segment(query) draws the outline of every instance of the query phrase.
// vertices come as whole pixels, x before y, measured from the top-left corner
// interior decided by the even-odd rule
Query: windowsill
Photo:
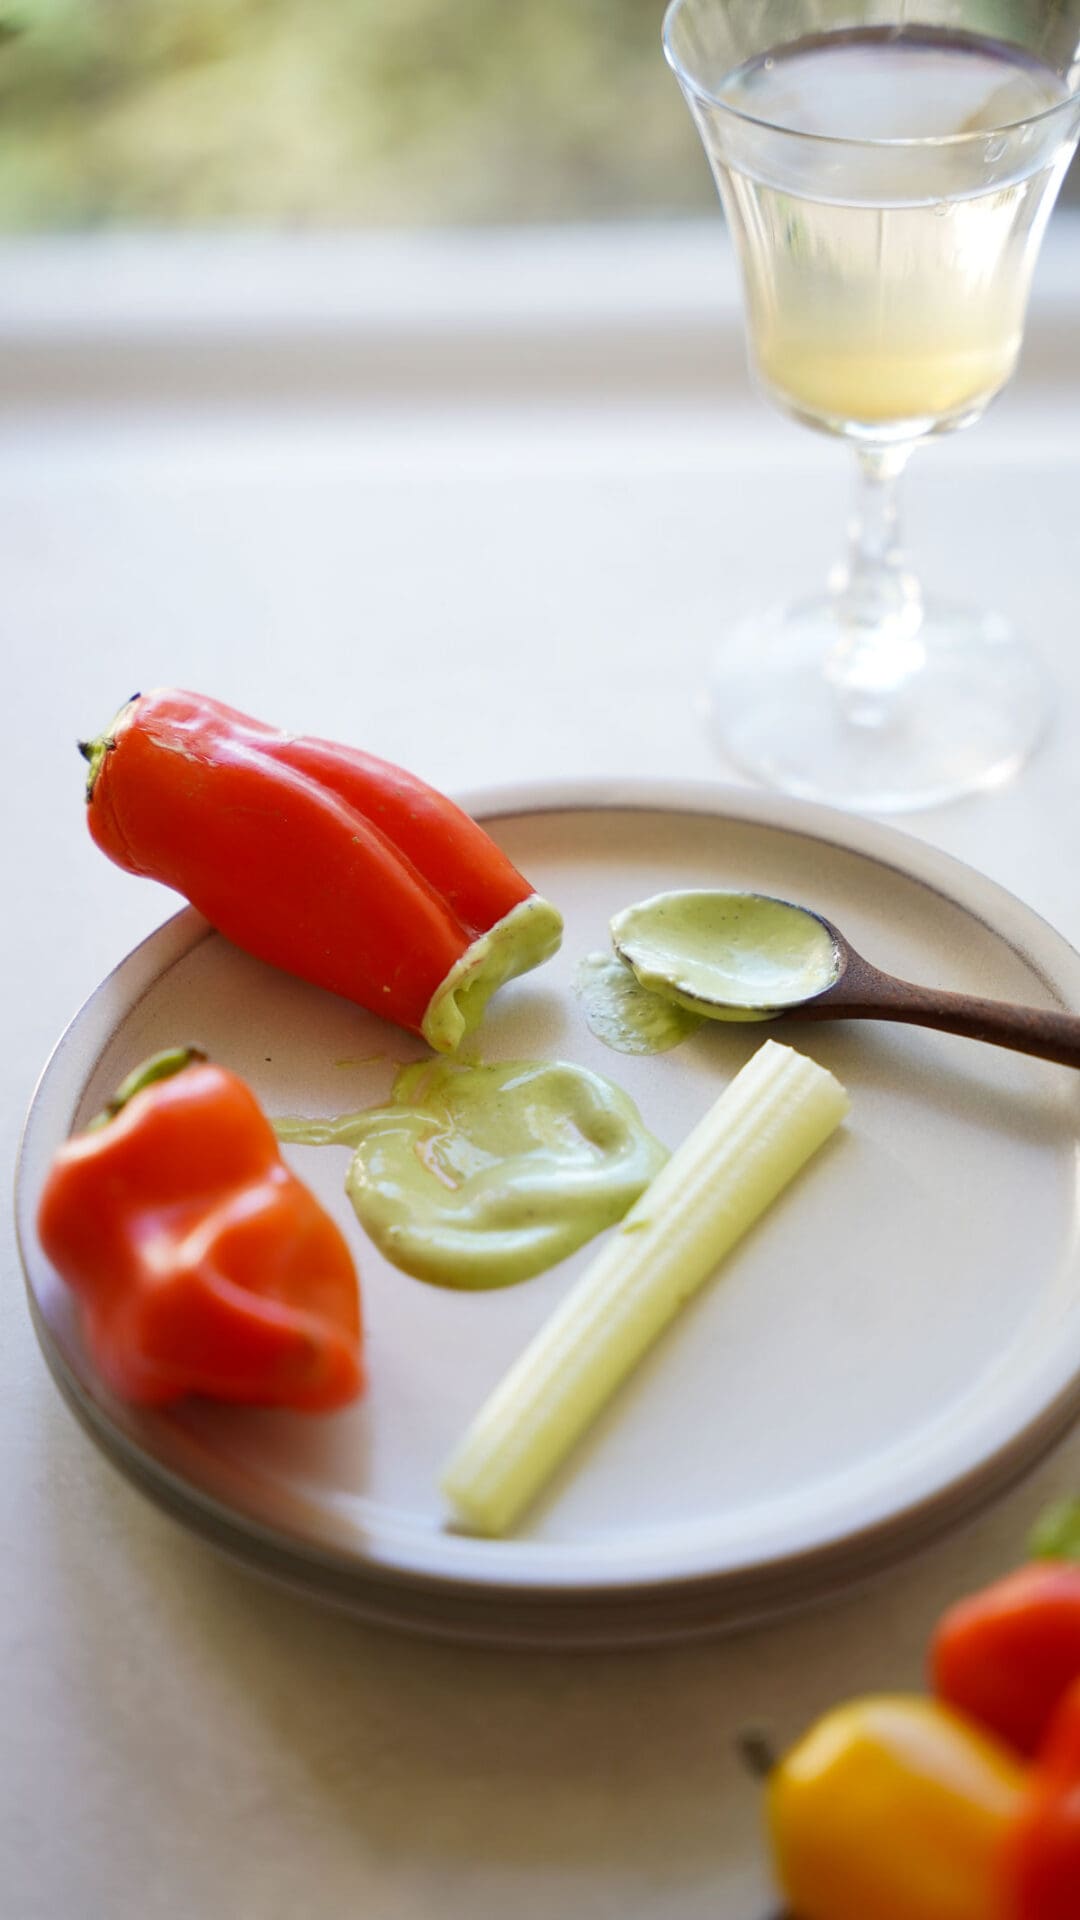
[[[0,404],[5,410],[68,405],[282,405],[329,400],[386,404],[396,397],[476,403],[580,394],[684,403],[745,379],[740,302],[734,258],[720,219],[690,223],[403,234],[105,234],[0,241]],[[1080,302],[1080,212],[1060,209],[1050,226],[1036,275],[1023,375],[1029,389],[1080,385],[1076,316]]]

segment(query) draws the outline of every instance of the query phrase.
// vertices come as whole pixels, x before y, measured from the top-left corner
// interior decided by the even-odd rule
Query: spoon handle
[[[799,1009],[799,1019],[859,1018],[905,1022],[956,1034],[1075,1067],[1080,1067],[1080,1016],[1024,1006],[949,991],[925,988],[893,977],[851,952],[841,979],[817,999]]]

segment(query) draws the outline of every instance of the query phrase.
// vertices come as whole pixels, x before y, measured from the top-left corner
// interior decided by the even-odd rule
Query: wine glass
[[[881,812],[930,805],[1008,779],[1038,739],[1046,704],[1040,669],[1001,619],[931,598],[904,561],[897,530],[896,482],[915,444],[976,420],[1016,369],[1033,266],[1050,211],[1080,133],[1080,0],[918,0],[918,19],[908,18],[904,0],[672,0],[664,21],[664,47],[704,143],[738,253],[752,366],[768,397],[803,422],[851,441],[858,466],[849,555],[823,594],[748,621],[717,657],[711,710],[717,735],[740,768],[787,791]]]

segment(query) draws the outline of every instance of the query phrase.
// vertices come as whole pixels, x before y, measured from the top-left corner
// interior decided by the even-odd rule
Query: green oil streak
[[[668,1158],[667,1150],[646,1130],[632,1101],[606,1078],[571,1063],[512,1062],[486,1066],[424,1061],[400,1070],[387,1105],[322,1121],[287,1119],[275,1122],[280,1139],[305,1144],[336,1144],[354,1148],[345,1188],[363,1227],[389,1262],[421,1280],[456,1289],[502,1287],[543,1271],[622,1218]]]
[[[573,986],[582,1006],[587,1025],[594,1036],[616,1051],[636,1055],[666,1052],[682,1042],[701,1026],[702,1018],[644,988],[628,965],[614,956],[598,952],[587,955],[578,963]]]

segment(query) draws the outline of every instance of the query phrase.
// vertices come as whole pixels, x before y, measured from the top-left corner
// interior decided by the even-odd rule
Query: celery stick
[[[474,1531],[495,1535],[511,1526],[677,1311],[839,1124],[849,1107],[846,1091],[832,1075],[792,1049],[769,1040],[756,1052],[628,1213],[620,1228],[509,1371],[471,1424],[440,1476],[440,1484],[459,1518]]]

